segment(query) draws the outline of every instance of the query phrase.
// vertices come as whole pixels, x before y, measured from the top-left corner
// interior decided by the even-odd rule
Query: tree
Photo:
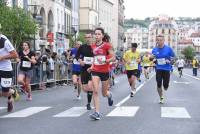
[[[182,52],[182,53],[185,57],[187,60],[192,60],[195,55],[194,50],[191,46],[189,46],[185,48]]]
[[[81,41],[83,44],[86,43],[84,36],[85,33],[83,32],[79,32],[78,37],[77,36],[76,41]],[[69,37],[70,42],[69,46],[70,48],[74,46],[73,45],[75,44],[75,39],[71,34]]]
[[[17,48],[18,48],[21,42],[25,40],[29,40],[33,39],[33,35],[36,34],[36,33],[38,29],[37,25],[30,13],[20,8],[16,7],[11,8],[11,7],[6,6],[6,4],[1,0],[0,1],[0,23],[2,27],[1,32],[7,36],[12,42],[15,46]]]

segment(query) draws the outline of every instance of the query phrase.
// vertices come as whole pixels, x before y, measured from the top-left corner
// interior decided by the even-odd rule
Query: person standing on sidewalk
[[[193,76],[197,76],[197,71],[199,64],[199,60],[198,62],[197,58],[194,58],[192,61],[193,72]]]
[[[169,86],[170,78],[170,72],[172,68],[172,58],[176,56],[175,55],[173,51],[169,46],[164,43],[164,36],[160,34],[156,37],[157,46],[154,49],[153,47],[152,54],[154,56],[152,56],[156,62],[156,72],[157,90],[160,98],[160,102],[161,104],[164,103],[164,99],[162,86],[162,84],[166,92]]]
[[[15,95],[16,91],[10,88],[12,87],[13,69],[11,63],[11,59],[14,59],[18,57],[18,55],[15,49],[11,43],[5,35],[1,34],[1,23],[0,25],[0,84],[2,88],[2,92],[0,92],[0,96],[8,97],[8,100],[7,111],[10,112],[13,110],[13,95]]]
[[[137,43],[131,43],[131,49],[126,51],[123,56],[123,59],[125,63],[125,66],[128,79],[130,87],[131,87],[131,90],[130,97],[133,97],[135,95],[136,91],[136,82],[138,75],[138,65],[140,61],[141,63],[140,53],[136,50],[137,48]]]
[[[16,60],[18,61],[20,65],[19,66],[18,79],[18,83],[23,86],[22,87],[25,92],[27,92],[27,101],[31,101],[32,99],[31,91],[31,87],[30,85],[31,79],[33,76],[33,68],[34,64],[38,63],[37,62],[35,57],[35,53],[34,52],[30,50],[30,43],[28,42],[23,42],[22,46],[23,50],[18,52],[19,56],[19,59]]]
[[[94,89],[93,90],[93,96],[95,111],[94,113],[90,115],[90,118],[95,120],[99,120],[101,118],[100,115],[100,109],[99,90],[100,82],[101,80],[102,88],[102,92],[103,96],[108,98],[108,102],[109,106],[112,106],[113,104],[112,94],[109,90],[109,63],[114,61],[115,60],[115,56],[113,51],[112,48],[111,44],[103,41],[104,35],[105,35],[104,30],[103,28],[97,28],[93,31],[95,32],[96,43],[92,44],[91,47],[93,51],[94,57],[94,61],[91,67],[87,70],[92,72],[92,81]],[[110,58],[107,57],[111,54]]]
[[[91,103],[93,91],[92,78],[91,73],[86,70],[89,68],[90,68],[93,62],[93,54],[91,46],[92,42],[92,34],[90,33],[86,33],[84,36],[84,37],[86,41],[86,43],[80,46],[78,50],[76,55],[76,59],[80,62],[81,68],[81,80],[84,93],[85,92],[87,92],[87,101],[88,101],[86,106],[87,110],[91,110]]]

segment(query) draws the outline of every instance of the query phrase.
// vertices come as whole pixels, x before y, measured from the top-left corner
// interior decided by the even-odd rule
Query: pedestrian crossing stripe
[[[191,118],[191,117],[185,108],[181,107],[161,107],[161,117],[168,118]]]
[[[191,118],[191,117],[187,111],[186,108],[182,107],[161,107],[161,118]],[[138,112],[140,108],[139,106],[120,106],[122,107],[117,107],[112,110],[112,111],[105,116],[109,117],[134,117]],[[22,110],[7,114],[7,115],[0,116],[0,118],[19,118],[28,117],[32,115],[37,114],[51,108],[52,107],[30,107]],[[62,112],[52,116],[54,117],[79,117],[86,113],[87,112],[86,107],[73,107],[63,112]],[[6,109],[6,107],[0,107],[0,109]]]
[[[24,109],[10,114],[0,117],[3,118],[12,118],[23,117],[27,117],[40,112],[48,109],[52,107],[31,107]]]
[[[135,116],[135,115],[139,109],[139,107],[118,107],[116,108],[107,115],[108,116],[113,117],[111,116],[125,117],[131,117]]]
[[[72,108],[58,114],[53,116],[54,117],[78,117],[82,115],[87,112],[86,107],[72,107]]]
[[[0,110],[6,109],[6,107],[0,107]]]

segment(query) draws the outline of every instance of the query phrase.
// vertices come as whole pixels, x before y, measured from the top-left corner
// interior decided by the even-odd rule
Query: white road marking
[[[107,116],[111,117],[115,116],[116,117],[131,117],[135,116],[136,112],[138,111],[139,107],[118,107],[116,108],[107,115]]]
[[[186,73],[183,74],[187,76],[188,76],[197,80],[200,80],[200,78],[190,75]]]
[[[65,111],[53,116],[54,117],[78,117],[82,115],[87,112],[86,107],[73,107]]]
[[[6,107],[0,107],[0,110],[6,109]]]
[[[27,117],[40,112],[48,109],[52,107],[31,107],[24,109],[10,114],[0,117],[1,118],[8,118],[23,117]]]
[[[143,83],[138,87],[136,89],[136,94],[145,84],[146,83],[152,79],[155,75],[154,73],[148,80]],[[115,105],[117,107],[121,106],[121,105],[127,101],[130,97],[130,95],[129,95]]]
[[[191,117],[185,108],[181,107],[161,107],[161,117],[168,118],[191,118]]]
[[[181,84],[190,84],[190,82],[186,82],[182,81],[178,82],[180,81],[173,81],[174,83]]]

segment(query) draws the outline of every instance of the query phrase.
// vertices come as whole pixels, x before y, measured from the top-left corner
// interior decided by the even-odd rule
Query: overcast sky
[[[200,17],[200,0],[124,0],[125,10],[125,16],[126,20],[128,18],[143,19],[147,17],[155,17],[159,15],[160,14],[165,14],[171,17]]]

